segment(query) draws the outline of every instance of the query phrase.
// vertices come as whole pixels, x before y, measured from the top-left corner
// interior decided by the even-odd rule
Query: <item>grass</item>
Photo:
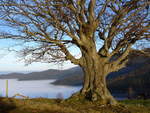
[[[128,105],[139,106],[150,107],[150,100],[125,100],[120,102],[123,102],[121,103]]]
[[[0,98],[0,113],[150,113],[150,100],[130,100],[120,101],[120,106],[101,106],[97,104],[90,102],[84,101],[80,102],[72,100],[73,101],[66,101],[58,99],[48,99],[44,98],[28,99],[22,99],[4,98]]]

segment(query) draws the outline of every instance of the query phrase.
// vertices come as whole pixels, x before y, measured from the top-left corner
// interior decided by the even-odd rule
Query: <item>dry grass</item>
[[[119,106],[101,106],[97,104],[91,102],[87,102],[83,101],[82,102],[74,101],[63,101],[56,99],[46,99],[42,98],[32,99],[20,99],[4,98],[0,98],[0,113],[150,113],[150,106],[144,106],[143,104],[141,105],[139,104],[135,105],[128,102],[123,102],[126,104],[122,104]]]

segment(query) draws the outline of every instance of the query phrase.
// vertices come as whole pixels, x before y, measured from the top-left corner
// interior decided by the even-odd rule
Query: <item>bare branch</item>
[[[44,55],[48,60],[48,54],[52,62],[56,59],[60,59],[57,61],[67,60],[71,60],[75,64],[81,64],[83,57],[88,56],[90,53],[97,57],[104,58],[107,63],[112,63],[112,65],[123,65],[126,60],[127,51],[138,41],[142,40],[146,40],[148,42],[150,34],[149,27],[149,7],[150,2],[146,0],[132,0],[124,1],[116,0],[118,1],[111,0],[107,0],[103,1],[99,0],[88,0],[90,1],[82,0],[32,0],[28,1],[24,0],[1,0],[0,3],[0,12],[1,10],[0,19],[2,22],[0,25],[1,26],[9,27],[13,32],[8,32],[10,31],[4,29],[0,34],[0,38],[8,38],[26,40],[26,42],[33,42],[40,43],[40,46],[31,48],[28,49],[32,50],[27,52],[34,54],[34,61],[36,61],[43,58]],[[72,52],[68,48],[73,45],[78,47],[82,55],[81,59],[77,59],[70,53]],[[112,58],[116,55],[120,57],[116,57],[115,62],[110,62]],[[103,45],[97,45],[98,41]]]

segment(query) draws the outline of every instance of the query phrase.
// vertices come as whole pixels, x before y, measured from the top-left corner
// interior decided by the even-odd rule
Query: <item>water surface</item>
[[[61,97],[66,98],[67,98],[77,91],[79,91],[81,87],[82,86],[78,87],[64,86],[57,86],[49,83],[55,82],[54,81],[56,80],[40,80],[24,81],[19,81],[16,79],[9,79],[8,82],[8,96],[11,97],[18,93],[25,96],[29,96],[31,98],[43,97],[48,98],[57,98],[61,96]],[[4,80],[0,80],[0,96],[6,96],[6,80],[2,79]]]

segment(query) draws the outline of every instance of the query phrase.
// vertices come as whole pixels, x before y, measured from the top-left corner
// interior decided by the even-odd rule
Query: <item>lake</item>
[[[57,86],[49,83],[55,82],[54,81],[56,80],[40,80],[24,81],[19,81],[16,79],[8,79],[8,96],[11,97],[18,93],[22,95],[27,96],[31,98],[43,97],[46,98],[56,98],[60,97],[60,96],[64,98],[68,98],[70,96],[74,93],[80,90],[81,88],[81,86],[77,87],[65,86]],[[1,79],[0,82],[0,96],[6,96],[6,81],[5,79]]]
[[[19,93],[20,94],[26,96],[28,96],[30,98],[36,98],[40,97],[47,98],[61,98],[59,97],[67,98],[71,96],[74,93],[80,90],[81,88],[81,86],[76,87],[68,86],[61,86],[50,84],[56,80],[39,80],[23,81],[19,81],[16,79],[8,79],[8,95],[9,97],[13,97],[14,95]],[[0,79],[0,96],[6,97],[6,80],[4,79]],[[114,93],[116,94],[111,94],[118,100],[123,100],[127,98],[126,94],[118,94]],[[17,98],[19,98],[18,96]]]

